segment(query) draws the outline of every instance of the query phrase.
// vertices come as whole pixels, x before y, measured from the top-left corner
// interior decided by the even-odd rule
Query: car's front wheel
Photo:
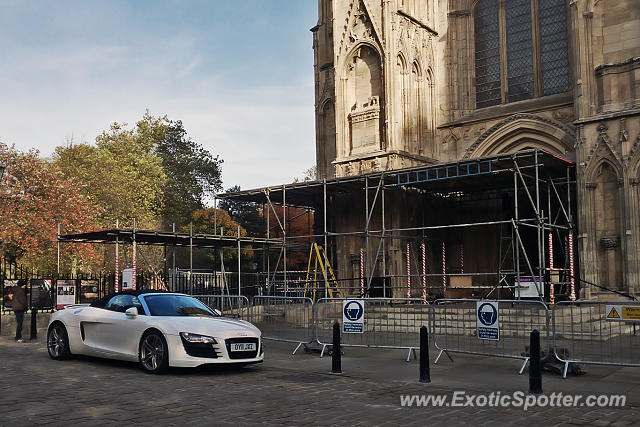
[[[142,367],[146,372],[158,374],[166,372],[169,366],[168,347],[164,337],[159,331],[150,331],[144,334],[140,342],[139,351],[139,360]]]
[[[55,322],[50,327],[47,334],[47,349],[50,357],[55,360],[62,360],[69,359],[71,355],[68,336],[65,326],[60,322]]]

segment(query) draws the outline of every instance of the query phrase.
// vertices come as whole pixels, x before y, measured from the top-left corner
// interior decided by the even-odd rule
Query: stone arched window
[[[417,153],[422,142],[424,121],[424,81],[421,68],[417,62],[413,62],[411,69],[411,90],[409,116],[409,135],[408,148],[410,152]]]
[[[569,90],[569,77],[567,25],[567,7],[566,0],[478,0],[474,6],[475,72],[476,106],[478,108],[565,92]]]
[[[396,125],[395,138],[397,142],[397,146],[404,148],[408,140],[409,125],[408,120],[409,113],[408,98],[407,94],[409,85],[406,61],[400,53],[396,59],[396,72],[394,73],[396,78],[394,100],[396,100],[395,105],[395,121]]]
[[[434,79],[430,69],[427,69],[424,80],[425,98],[424,106],[425,106],[423,115],[424,119],[424,131],[425,133],[424,142],[421,147],[421,154],[436,157],[434,152],[435,148],[434,140],[435,142],[435,116],[436,112],[435,107]]]

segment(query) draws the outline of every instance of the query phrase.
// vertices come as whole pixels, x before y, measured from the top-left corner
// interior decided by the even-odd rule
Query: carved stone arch
[[[423,79],[425,92],[424,101],[425,133],[423,140],[423,144],[422,155],[430,156],[435,158],[437,154],[435,151],[436,109],[435,101],[437,96],[435,91],[436,87],[432,67],[427,65],[424,72]]]
[[[377,54],[380,59],[381,67],[383,66],[383,52],[381,47],[375,42],[371,40],[363,40],[359,41],[351,47],[347,53],[341,60],[338,69],[342,69],[343,77],[346,73],[350,61],[357,52],[357,51],[363,47],[368,47],[374,50]]]
[[[393,96],[391,97],[393,108],[393,143],[396,149],[404,149],[408,139],[409,121],[408,93],[410,84],[409,77],[409,68],[407,58],[404,52],[401,50],[397,52],[394,65],[393,82]]]
[[[640,136],[639,134],[630,150],[628,157],[628,161],[629,167],[630,177],[640,179]]]
[[[604,165],[605,166],[610,167],[613,172],[615,173],[617,182],[621,183],[623,178],[623,169],[617,160],[612,156],[607,156],[603,157],[598,157],[592,160],[592,161],[587,167],[585,174],[585,182],[590,183],[595,181],[597,177],[601,172]]]
[[[533,148],[542,149],[554,154],[565,155],[573,150],[575,142],[575,133],[573,129],[562,122],[532,114],[519,113],[512,116],[496,124],[483,133],[465,152],[464,158],[482,157],[501,153],[512,152]]]
[[[587,208],[588,215],[587,234],[592,240],[592,244],[596,254],[596,262],[594,266],[596,270],[598,283],[608,288],[622,290],[624,281],[623,254],[624,237],[623,228],[624,221],[622,204],[623,192],[621,187],[623,168],[613,156],[597,157],[588,167],[585,176]]]
[[[336,131],[335,103],[333,99],[329,97],[323,100],[320,105],[320,119],[319,128],[321,144],[321,158],[324,160],[320,166],[323,169],[319,171],[319,175],[326,178],[335,177],[335,171],[334,162],[337,158]]]
[[[407,111],[408,115],[408,140],[406,148],[407,151],[419,155],[425,132],[425,123],[424,106],[425,94],[424,81],[422,73],[422,68],[417,59],[413,59],[408,76],[409,83]]]
[[[337,103],[341,108],[338,125],[342,131],[337,156],[342,157],[373,152],[382,149],[382,140],[384,109],[384,83],[382,51],[378,45],[370,40],[360,40],[350,49],[341,64],[341,81]]]

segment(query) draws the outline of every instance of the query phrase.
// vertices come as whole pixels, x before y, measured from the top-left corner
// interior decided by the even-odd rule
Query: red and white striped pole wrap
[[[426,300],[426,246],[424,242],[422,244],[421,242],[422,260],[422,296],[423,300]]]
[[[364,251],[362,247],[360,250],[360,296],[364,298]]]
[[[407,298],[411,298],[411,278],[410,257],[410,243],[407,243],[406,257],[407,271]]]
[[[119,292],[119,251],[118,242],[116,242],[115,266],[115,277],[114,288],[114,292],[117,293]]]
[[[136,278],[137,274],[136,269],[136,243],[134,240],[133,244],[132,263],[132,271],[133,269],[132,276],[132,290],[136,290]]]
[[[569,263],[570,277],[570,300],[575,302],[576,298],[575,288],[574,267],[574,261],[573,238],[573,234],[574,233],[570,232],[568,238]]]
[[[553,273],[554,267],[553,240],[553,236],[551,232],[549,232],[548,239],[549,260],[549,264],[550,272]],[[552,274],[550,274],[550,282],[549,290],[550,304],[555,304],[555,292]]]
[[[446,288],[446,246],[444,241],[443,240],[442,247],[442,271],[443,279],[442,277],[443,285],[443,292]]]

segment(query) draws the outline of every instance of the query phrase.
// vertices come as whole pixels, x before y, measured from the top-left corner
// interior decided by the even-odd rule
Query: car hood
[[[160,322],[163,330],[167,333],[178,335],[181,332],[186,332],[223,338],[243,336],[258,337],[261,335],[260,330],[252,324],[243,320],[220,317],[175,316],[171,317],[156,318],[156,321]]]

